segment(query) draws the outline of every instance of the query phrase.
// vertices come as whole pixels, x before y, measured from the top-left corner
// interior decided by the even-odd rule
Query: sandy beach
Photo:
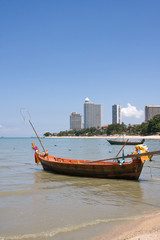
[[[125,224],[118,226],[112,231],[106,234],[93,238],[92,240],[138,240],[159,240],[160,238],[160,212],[156,212],[156,213],[145,216],[132,221],[129,221]]]
[[[117,135],[103,136],[105,135],[101,136],[102,135],[98,136],[57,136],[41,137],[44,138],[78,138],[76,139],[81,138],[90,138],[88,139],[94,138],[98,138],[113,139],[119,138],[122,139],[160,139],[160,135],[143,136],[136,135],[132,136],[128,135],[123,136],[121,135]]]

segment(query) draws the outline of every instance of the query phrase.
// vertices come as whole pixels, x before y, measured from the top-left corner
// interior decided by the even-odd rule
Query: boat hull
[[[129,163],[129,162],[124,163],[121,165],[117,162],[105,162],[96,163],[88,161],[78,160],[72,160],[60,158],[52,157],[53,156],[41,157],[39,155],[39,159],[42,165],[44,170],[52,172],[59,174],[71,175],[74,176],[87,177],[102,178],[119,179],[138,180],[139,177],[141,173],[143,166],[143,164],[140,159],[138,160],[133,160],[133,161]]]

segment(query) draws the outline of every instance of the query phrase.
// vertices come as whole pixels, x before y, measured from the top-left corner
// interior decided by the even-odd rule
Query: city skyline
[[[160,33],[159,29],[160,19],[160,1],[155,0],[154,2],[142,0],[128,1],[79,1],[54,1],[48,0],[22,1],[0,0],[0,30],[1,34],[0,43],[0,77],[1,83],[0,106],[0,136],[11,137],[35,136],[29,124],[25,124],[20,113],[21,108],[27,109],[30,114],[33,123],[39,135],[49,131],[57,132],[69,129],[68,116],[74,109],[79,113],[83,113],[83,107],[82,103],[87,95],[94,102],[103,104],[103,124],[112,123],[112,105],[119,102],[122,107],[123,120],[124,124],[138,124],[144,121],[144,105],[159,105],[160,73]]]
[[[117,123],[121,124],[122,122],[125,124],[123,121],[122,117],[122,113],[125,116],[133,115],[134,114],[138,119],[143,113],[143,111],[142,110],[138,111],[135,107],[130,104],[129,103],[127,108],[121,108],[121,104],[114,104],[113,106],[112,104],[112,125],[113,123]],[[87,126],[85,123],[85,105],[89,103],[90,106],[91,104],[93,108],[94,105],[102,106],[102,104],[94,104],[93,101],[92,103],[88,97],[86,99],[85,97],[84,110],[84,115],[81,114],[76,112],[72,112],[70,116],[70,126],[71,126],[71,117],[72,115],[75,117],[74,115],[80,115],[81,119],[81,128],[89,128],[93,126],[95,127],[99,127],[103,125],[107,125],[111,124],[111,123],[103,122],[102,112],[101,115],[101,122],[100,126],[96,125],[98,126],[92,124],[91,126]],[[160,106],[158,105],[154,106],[152,105],[146,106],[145,104],[144,108],[144,112],[145,118],[142,122],[145,122],[153,118],[156,114],[160,114]],[[71,130],[72,128],[70,127]],[[83,118],[83,122],[82,120]]]

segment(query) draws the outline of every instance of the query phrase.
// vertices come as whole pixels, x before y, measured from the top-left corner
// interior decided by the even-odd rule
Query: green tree
[[[44,133],[44,135],[45,137],[50,136],[51,136],[53,135],[49,132],[48,132]]]
[[[124,134],[127,130],[126,126],[123,122],[122,124],[110,124],[107,129],[107,133],[108,135],[113,134],[111,135],[116,134]]]
[[[140,126],[140,134],[146,136],[144,135],[148,135],[148,123],[144,123],[144,121]]]
[[[156,115],[152,118],[154,119],[149,120],[148,124],[148,128],[147,131],[148,129],[148,134],[155,134],[159,132],[160,132],[160,114]]]

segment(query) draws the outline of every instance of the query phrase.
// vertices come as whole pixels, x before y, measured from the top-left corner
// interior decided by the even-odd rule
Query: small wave
[[[150,181],[160,181],[160,178],[156,178],[154,179],[150,179]]]
[[[58,234],[64,233],[68,233],[74,231],[76,231],[80,229],[89,227],[100,224],[105,223],[120,221],[136,220],[140,217],[129,217],[127,218],[123,218],[105,219],[99,219],[92,221],[84,223],[79,224],[74,226],[72,225],[67,226],[65,227],[54,229],[46,232],[36,233],[22,235],[12,236],[8,236],[6,237],[0,236],[0,240],[21,240],[30,239],[47,238],[52,238]]]
[[[9,165],[7,166],[0,166],[0,169],[5,169],[3,168],[11,169],[16,167],[14,166]]]
[[[10,191],[0,192],[0,196],[2,197],[16,195],[21,195],[22,196],[28,194],[32,194],[38,192],[38,189],[37,191],[35,190],[18,190],[14,191]]]

